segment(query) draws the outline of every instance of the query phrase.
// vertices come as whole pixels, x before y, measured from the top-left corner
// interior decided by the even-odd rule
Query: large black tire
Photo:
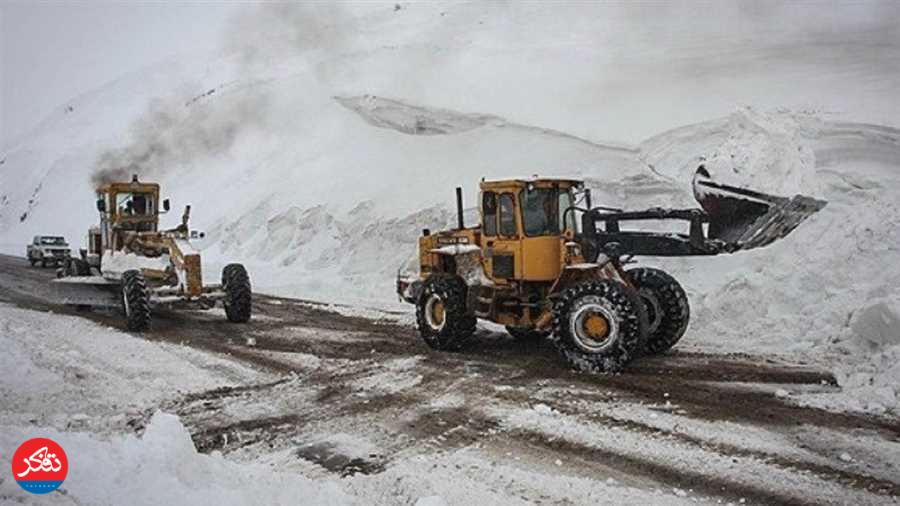
[[[239,264],[229,264],[223,269],[222,276],[222,285],[225,292],[223,303],[227,318],[230,322],[237,323],[244,323],[250,320],[252,309],[252,290],[249,276],[243,265]]]
[[[35,267],[38,261],[38,260],[32,257],[28,257],[28,260],[31,266],[31,267]]]
[[[516,340],[520,342],[536,342],[548,336],[551,332],[547,331],[541,331],[533,329],[519,327],[505,326],[507,332]]]
[[[644,350],[645,355],[653,355],[662,353],[673,347],[683,336],[687,328],[690,317],[690,310],[688,298],[683,288],[674,278],[662,270],[651,268],[638,268],[627,271],[647,312],[648,318],[648,336]]]
[[[421,336],[427,345],[433,349],[449,351],[460,349],[474,332],[476,325],[476,318],[467,311],[466,300],[468,287],[460,277],[451,275],[437,274],[428,278],[424,283],[416,305],[416,313],[417,325]]]
[[[644,345],[647,327],[646,314],[635,290],[617,281],[606,279],[585,281],[563,291],[553,306],[553,341],[562,356],[575,368],[584,372],[613,373],[622,370],[627,363],[638,356]]]
[[[139,270],[128,270],[123,273],[122,278],[122,303],[128,329],[137,332],[143,331],[149,329],[151,318],[151,314],[149,300],[149,293],[143,273]]]

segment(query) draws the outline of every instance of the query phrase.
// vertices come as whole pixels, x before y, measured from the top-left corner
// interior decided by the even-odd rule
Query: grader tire
[[[635,286],[648,314],[648,337],[644,349],[644,354],[649,355],[661,354],[673,347],[683,336],[687,328],[690,317],[690,310],[688,298],[683,288],[672,276],[661,270],[652,268],[636,268],[627,272]]]
[[[638,356],[646,340],[647,320],[644,308],[634,290],[614,280],[604,279],[583,282],[563,291],[553,307],[553,341],[562,356],[575,368],[584,372],[611,373],[621,371],[628,362]]]
[[[128,270],[123,273],[122,278],[122,302],[128,330],[139,332],[149,329],[151,316],[149,300],[149,293],[143,273],[139,270]]]
[[[230,322],[237,323],[244,323],[250,320],[252,309],[252,290],[249,276],[243,265],[239,264],[229,264],[223,269],[222,278],[222,285],[225,292],[223,303],[227,318]]]
[[[468,287],[460,277],[439,274],[430,276],[424,283],[416,307],[417,325],[421,336],[427,345],[433,349],[447,351],[459,350],[474,332],[476,325],[476,318],[467,312],[466,299]]]

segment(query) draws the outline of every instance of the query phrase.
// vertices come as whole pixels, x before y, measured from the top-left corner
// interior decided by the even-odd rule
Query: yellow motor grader
[[[252,293],[249,275],[241,264],[229,264],[223,269],[221,284],[203,285],[200,254],[191,246],[191,239],[199,234],[189,231],[190,206],[186,206],[180,225],[171,230],[159,230],[159,215],[169,211],[169,200],[163,200],[161,210],[159,198],[160,188],[158,184],[141,182],[135,174],[132,181],[107,183],[97,188],[97,209],[100,214],[100,224],[88,230],[87,249],[82,249],[78,257],[73,256],[57,273],[56,283],[65,302],[81,306],[120,304],[125,314],[128,330],[141,331],[150,327],[151,307],[158,304],[176,307],[211,308],[221,299],[229,322],[243,323],[250,319]]]
[[[579,179],[537,178],[480,182],[480,226],[464,227],[461,188],[457,188],[458,228],[434,233],[425,228],[418,242],[419,276],[398,275],[397,290],[402,299],[416,305],[417,326],[424,341],[433,349],[458,350],[473,332],[478,318],[505,325],[510,334],[519,340],[549,336],[563,356],[574,368],[596,372],[616,372],[639,355],[662,353],[676,344],[686,331],[690,314],[689,302],[682,286],[663,270],[645,267],[624,269],[634,256],[671,256],[714,255],[762,247],[786,235],[809,216],[824,207],[825,202],[802,196],[784,198],[717,183],[702,165],[696,170],[692,188],[701,208],[628,211],[606,207],[591,207],[590,192]],[[634,222],[672,220],[686,222],[686,233],[634,230]]]

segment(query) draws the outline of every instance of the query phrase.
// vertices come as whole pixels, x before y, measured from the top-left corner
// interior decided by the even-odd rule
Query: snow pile
[[[189,347],[140,340],[81,318],[23,310],[0,303],[0,347],[4,352],[0,357],[0,370],[8,372],[0,378],[0,424],[16,424],[33,423],[60,428],[68,427],[73,417],[81,416],[84,422],[99,430],[123,428],[130,417],[174,394],[201,391],[232,383],[271,380],[271,375]]]
[[[890,368],[896,352],[896,301],[900,294],[900,269],[896,269],[900,234],[900,209],[897,198],[900,193],[900,131],[877,126],[826,122],[816,114],[783,112],[765,113],[744,109],[723,120],[672,131],[678,142],[661,135],[642,146],[642,157],[668,177],[684,177],[706,156],[719,178],[782,194],[801,193],[829,201],[826,207],[801,225],[789,237],[762,249],[711,258],[667,260],[663,262],[686,286],[692,301],[692,321],[686,345],[752,353],[798,353],[833,365],[850,407],[878,412],[897,410],[897,371]]]
[[[839,384],[853,393],[853,408],[879,414],[890,410],[896,413],[900,404],[900,296],[887,299],[876,299],[868,302],[851,317],[850,325],[857,353],[866,359],[858,363],[840,367],[836,371]]]
[[[176,416],[159,412],[154,415],[142,436],[126,435],[103,440],[89,433],[61,432],[51,429],[42,429],[41,434],[60,443],[69,456],[69,472],[63,487],[65,494],[55,496],[60,503],[105,505],[122,504],[147,505],[168,504],[203,505],[212,503],[226,505],[259,504],[356,504],[355,498],[344,493],[337,484],[330,482],[314,482],[296,474],[281,473],[266,466],[251,464],[238,464],[216,455],[202,455],[197,452],[188,432]],[[0,431],[0,446],[4,455],[9,455],[23,441],[34,435],[34,428],[3,427]],[[0,484],[0,497],[25,504],[44,504],[46,499],[23,492],[13,480],[3,480]]]

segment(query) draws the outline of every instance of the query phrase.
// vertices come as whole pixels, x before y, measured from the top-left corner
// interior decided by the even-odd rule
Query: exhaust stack
[[[457,186],[456,191],[457,214],[458,220],[458,229],[462,230],[465,228],[464,224],[463,209],[462,188]]]

